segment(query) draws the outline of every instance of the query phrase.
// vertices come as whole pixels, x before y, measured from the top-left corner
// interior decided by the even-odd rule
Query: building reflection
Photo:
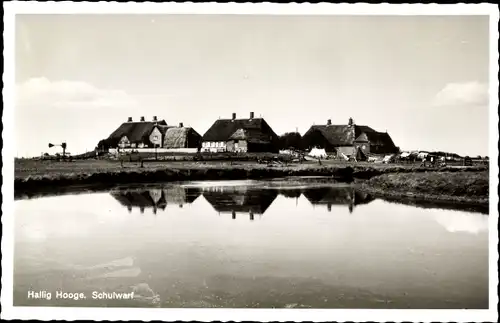
[[[358,191],[351,187],[327,187],[305,188],[257,188],[249,186],[216,186],[200,188],[196,187],[170,186],[169,187],[117,190],[110,193],[116,200],[130,212],[138,208],[142,214],[147,209],[151,209],[155,214],[160,210],[164,211],[168,205],[176,205],[181,209],[183,205],[193,203],[200,195],[220,214],[230,214],[233,220],[242,215],[251,220],[255,220],[255,215],[262,216],[268,209],[279,195],[285,198],[298,200],[303,195],[312,205],[325,205],[330,212],[333,205],[347,205],[351,213],[357,205],[366,204],[372,201],[373,197],[368,194]]]
[[[231,214],[232,219],[236,219],[237,215],[241,213],[246,214],[250,220],[254,220],[256,214],[262,216],[265,212],[274,201],[278,195],[277,190],[261,189],[253,189],[249,187],[207,187],[202,190],[202,195],[212,206],[219,214]]]
[[[319,187],[305,190],[303,194],[310,203],[314,205],[326,205],[330,213],[333,205],[347,205],[351,214],[356,205],[367,204],[374,200],[372,196],[366,193],[357,190],[351,187]]]
[[[146,209],[152,209],[155,214],[160,210],[164,211],[168,205],[178,205],[181,209],[184,204],[191,204],[200,196],[201,192],[199,188],[186,188],[179,186],[171,186],[173,187],[161,188],[154,188],[130,190],[122,190],[114,191],[110,193],[119,203],[127,208],[130,213],[134,208],[138,208],[142,214]]]

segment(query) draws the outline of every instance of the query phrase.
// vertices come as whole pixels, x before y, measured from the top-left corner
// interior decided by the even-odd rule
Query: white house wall
[[[227,150],[227,146],[226,142],[220,142],[204,141],[206,142],[202,142],[202,151],[209,152],[224,152]]]
[[[158,128],[156,127],[154,127],[149,137],[151,143],[155,144],[159,147],[162,147],[162,135]]]

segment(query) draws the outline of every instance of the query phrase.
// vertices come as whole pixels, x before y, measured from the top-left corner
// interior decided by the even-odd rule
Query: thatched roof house
[[[277,197],[278,192],[274,190],[250,190],[246,188],[230,187],[226,187],[223,191],[216,188],[208,189],[203,190],[203,196],[212,206],[218,213],[241,213],[264,214],[265,212]]]
[[[348,124],[342,125],[332,125],[329,119],[326,125],[313,125],[304,135],[302,139],[303,144],[306,149],[311,149],[315,147],[324,149],[328,152],[341,153],[348,155],[356,154],[358,147],[362,150],[364,154],[375,153],[388,153],[397,152],[397,149],[388,133],[380,133],[368,126],[354,124],[354,121],[350,118]]]
[[[276,134],[263,118],[254,118],[253,111],[248,119],[236,119],[236,114],[233,113],[232,119],[220,119],[215,122],[202,137],[202,146],[205,151],[233,151],[256,152],[272,152],[277,151],[278,137]]]
[[[141,117],[140,121],[136,122],[132,120],[132,117],[129,117],[127,122],[123,123],[105,139],[100,141],[98,145],[98,149],[105,149],[123,147],[152,147],[153,145],[149,137],[154,127],[158,125],[163,126],[168,126],[165,120],[158,121],[154,116],[152,121],[146,121],[144,117]]]

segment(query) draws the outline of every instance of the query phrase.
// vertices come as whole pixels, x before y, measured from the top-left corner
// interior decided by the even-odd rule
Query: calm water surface
[[[488,216],[484,214],[416,207],[386,202],[359,192],[350,187],[334,185],[312,185],[310,181],[283,186],[278,182],[237,181],[231,182],[205,182],[117,189],[112,192],[51,197],[16,201],[15,230],[14,305],[69,306],[209,307],[346,308],[488,308]],[[93,298],[104,293],[134,293],[133,300]],[[58,292],[84,294],[78,299],[56,298]],[[43,299],[33,298],[34,293],[43,296],[52,295]]]

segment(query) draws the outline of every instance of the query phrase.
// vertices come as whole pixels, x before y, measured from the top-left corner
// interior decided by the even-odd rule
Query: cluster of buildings
[[[312,125],[308,131],[302,136],[295,132],[295,136],[300,139],[291,145],[288,141],[285,145],[281,137],[276,134],[268,123],[262,118],[256,118],[252,111],[247,118],[237,118],[234,112],[231,118],[216,120],[203,136],[191,127],[185,127],[182,122],[175,126],[167,124],[166,120],[160,120],[155,116],[150,121],[141,116],[140,121],[135,121],[130,117],[105,139],[100,141],[97,148],[101,151],[125,151],[129,150],[179,152],[275,152],[286,149],[298,149],[303,150],[322,149],[329,154],[341,154],[345,156],[396,153],[398,149],[387,132],[379,132],[368,126],[355,124],[353,118],[349,119],[347,123],[334,125],[329,118],[324,125]]]

